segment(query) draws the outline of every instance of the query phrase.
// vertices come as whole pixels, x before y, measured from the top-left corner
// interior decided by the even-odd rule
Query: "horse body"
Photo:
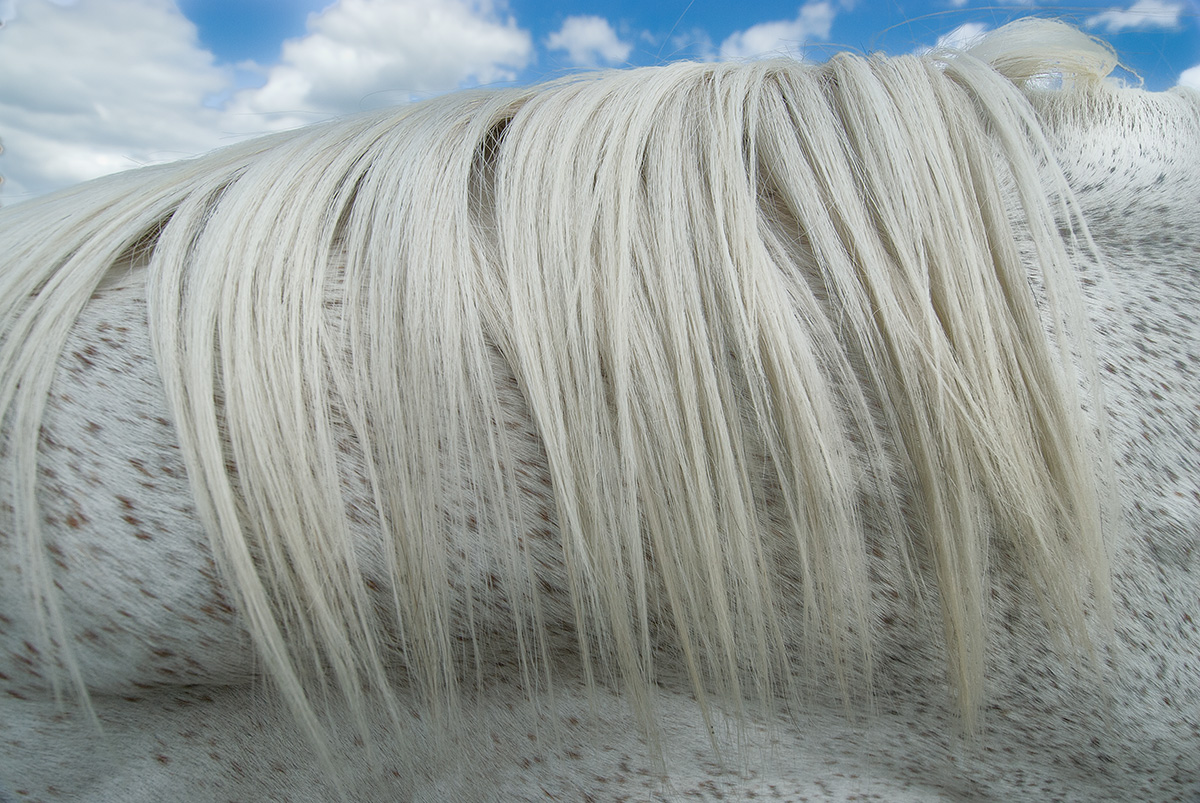
[[[1200,290],[1194,280],[1200,263],[1200,99],[1184,90],[1161,95],[1093,87],[1083,94],[1028,88],[1029,98],[1096,246],[1071,252],[1090,319],[1122,523],[1108,549],[1112,580],[1112,636],[1094,622],[1095,653],[1067,660],[1043,614],[1045,595],[1010,546],[996,546],[986,577],[988,648],[982,726],[964,735],[950,694],[937,582],[910,561],[930,556],[896,546],[884,515],[867,521],[871,670],[802,651],[792,667],[802,678],[779,706],[714,693],[707,707],[675,641],[653,645],[652,729],[641,728],[637,683],[605,662],[580,672],[580,649],[604,650],[605,634],[579,644],[578,580],[563,564],[564,486],[543,445],[554,434],[529,398],[529,369],[513,368],[509,343],[494,343],[486,355],[496,394],[490,425],[512,435],[502,466],[516,476],[525,569],[503,574],[508,552],[490,541],[479,504],[499,487],[444,467],[449,494],[438,511],[448,523],[449,632],[472,679],[440,713],[414,671],[413,694],[373,708],[332,693],[311,695],[323,729],[317,742],[285,695],[238,595],[196,500],[196,478],[152,341],[154,292],[145,250],[123,249],[72,325],[49,390],[38,443],[37,503],[62,622],[69,623],[71,658],[30,597],[35,571],[7,501],[0,517],[0,729],[0,799],[195,800],[465,799],[749,799],[851,799],[873,794],[888,800],[1192,799],[1200,793],[1200,640],[1194,620],[1200,595],[1196,551],[1199,528]],[[358,567],[382,589],[390,565],[370,473],[380,469],[351,446],[357,412],[351,404],[333,416],[334,462],[353,525]],[[70,673],[73,659],[87,688],[88,705],[63,701],[53,677]],[[655,627],[666,627],[675,607],[652,582],[647,609]],[[539,647],[513,645],[507,622],[526,614]],[[791,578],[800,601],[785,614],[801,621],[812,604],[801,579]],[[20,470],[11,439],[0,459],[6,481]],[[417,649],[395,634],[391,643],[410,662]],[[537,591],[529,597],[516,582],[527,567]],[[249,162],[257,145],[223,158]],[[744,460],[761,471],[768,457],[752,454]],[[858,654],[853,631],[840,649]],[[1057,165],[1040,165],[1049,185]],[[866,679],[870,693],[845,690]],[[1056,209],[1065,230],[1072,215]]]

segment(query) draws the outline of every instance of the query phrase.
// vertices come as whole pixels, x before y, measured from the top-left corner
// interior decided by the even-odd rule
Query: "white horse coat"
[[[974,51],[895,60],[839,58],[828,64],[677,65],[493,93],[468,93],[244,144],[189,162],[115,176],[0,212],[0,479],[0,800],[448,800],[577,799],[1194,800],[1200,798],[1200,440],[1200,96],[1183,89],[1157,94],[1103,85],[1109,52],[1063,26],[1035,22],[1002,30]]]

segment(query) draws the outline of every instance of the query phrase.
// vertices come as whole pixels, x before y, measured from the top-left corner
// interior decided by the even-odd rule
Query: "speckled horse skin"
[[[525,386],[498,348],[491,350],[500,427],[510,432],[530,564],[540,588],[554,683],[539,689],[503,643],[471,663],[452,710],[440,716],[398,682],[394,707],[352,711],[339,694],[311,687],[322,739],[298,722],[258,646],[198,506],[188,462],[152,342],[147,246],[123,254],[82,306],[58,358],[37,441],[36,499],[41,545],[65,631],[47,628],[34,611],[45,602],[27,543],[16,530],[13,417],[4,419],[0,506],[0,801],[84,801],[567,800],[1200,801],[1200,177],[1200,93],[1179,88],[1162,94],[1092,85],[1089,103],[1032,83],[1024,90],[1096,248],[1072,250],[1096,359],[1120,522],[1107,537],[1113,611],[1110,629],[1089,610],[1092,652],[1063,649],[1042,618],[1039,592],[1001,544],[988,566],[986,682],[976,728],[966,728],[950,687],[934,577],[883,547],[868,556],[870,615],[875,632],[869,689],[844,693],[826,665],[814,658],[812,681],[773,708],[751,694],[743,702],[712,699],[706,711],[672,644],[662,647],[653,678],[653,733],[629,711],[627,678],[580,670],[570,576],[563,566],[558,481],[543,452],[544,428],[531,414]],[[366,464],[349,446],[340,452],[338,467],[371,585],[383,565]],[[113,197],[162,183],[170,168],[73,191]],[[470,636],[485,643],[509,613],[481,607],[471,621]],[[466,555],[490,534],[469,521],[455,535],[465,560],[452,571],[471,572]],[[62,631],[87,697],[71,680]],[[46,239],[70,224],[46,214]],[[668,626],[664,609],[651,609],[650,629]],[[0,216],[0,234],[17,219],[19,207]]]

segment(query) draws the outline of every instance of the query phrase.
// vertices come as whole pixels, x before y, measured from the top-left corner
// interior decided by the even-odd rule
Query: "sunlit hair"
[[[153,343],[201,518],[265,666],[305,728],[321,732],[313,695],[328,679],[354,713],[394,698],[398,672],[421,705],[448,713],[494,637],[516,645],[518,672],[532,695],[554,687],[554,634],[569,633],[589,682],[615,677],[642,722],[651,723],[660,650],[678,658],[705,709],[713,701],[786,696],[798,667],[814,660],[832,668],[847,694],[872,674],[871,550],[882,542],[904,556],[913,585],[940,602],[950,683],[969,722],[982,703],[991,551],[999,546],[1015,555],[1054,630],[1084,644],[1086,610],[1108,605],[1103,447],[1090,388],[1094,370],[1071,254],[1088,238],[1020,85],[1041,72],[1025,58],[1004,60],[1023,37],[1004,29],[978,51],[1013,71],[1014,82],[968,52],[881,59],[839,55],[820,67],[782,60],[737,64],[686,64],[577,77],[535,88],[468,92],[266,138],[186,162],[119,175],[0,212],[0,405],[17,470],[9,488],[46,643],[68,644],[40,537],[34,490],[38,428],[52,374],[71,324],[110,270],[145,266]],[[531,464],[549,477],[555,555],[570,605],[553,607],[526,540],[535,525],[521,477]],[[1035,22],[1042,64],[1085,83],[1102,75],[1106,49],[1065,26]],[[500,635],[475,628],[472,610],[506,610]],[[488,565],[463,577],[452,568],[473,558]],[[86,684],[68,652],[58,651],[79,686]],[[507,424],[527,420],[537,442]],[[463,558],[473,538],[487,551]]]

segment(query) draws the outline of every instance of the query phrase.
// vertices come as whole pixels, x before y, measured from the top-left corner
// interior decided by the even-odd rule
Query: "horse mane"
[[[501,595],[521,680],[530,693],[552,688],[556,632],[568,632],[588,679],[615,677],[643,722],[651,719],[660,648],[677,655],[701,702],[777,695],[809,655],[822,655],[849,692],[873,667],[870,553],[882,540],[903,554],[914,588],[940,605],[949,680],[968,722],[983,702],[990,583],[997,548],[1015,556],[1054,631],[1086,643],[1086,611],[1109,605],[1104,455],[1085,317],[1072,259],[1089,240],[1021,86],[1049,68],[1099,80],[1108,50],[1065,26],[1037,20],[1039,54],[1015,56],[1011,29],[976,48],[1012,79],[968,51],[891,58],[839,55],[818,66],[782,60],[735,64],[686,64],[577,76],[534,88],[466,92],[239,144],[194,160],[117,175],[0,211],[0,412],[16,469],[9,491],[46,643],[69,644],[41,539],[35,494],[39,422],[64,339],[83,306],[113,273],[145,270],[153,344],[201,519],[266,668],[305,727],[319,731],[313,677],[330,677],[354,711],[394,695],[398,666],[424,705],[449,712],[484,645],[480,629],[453,623]],[[552,525],[569,603],[553,608],[526,536],[540,526],[522,490],[530,452],[499,389],[513,386],[553,492]],[[458,549],[473,539],[488,542],[484,581],[454,576]],[[362,480],[361,499],[347,502],[347,471]],[[83,675],[63,648],[58,653],[82,690]],[[379,540],[364,547],[363,521]]]

